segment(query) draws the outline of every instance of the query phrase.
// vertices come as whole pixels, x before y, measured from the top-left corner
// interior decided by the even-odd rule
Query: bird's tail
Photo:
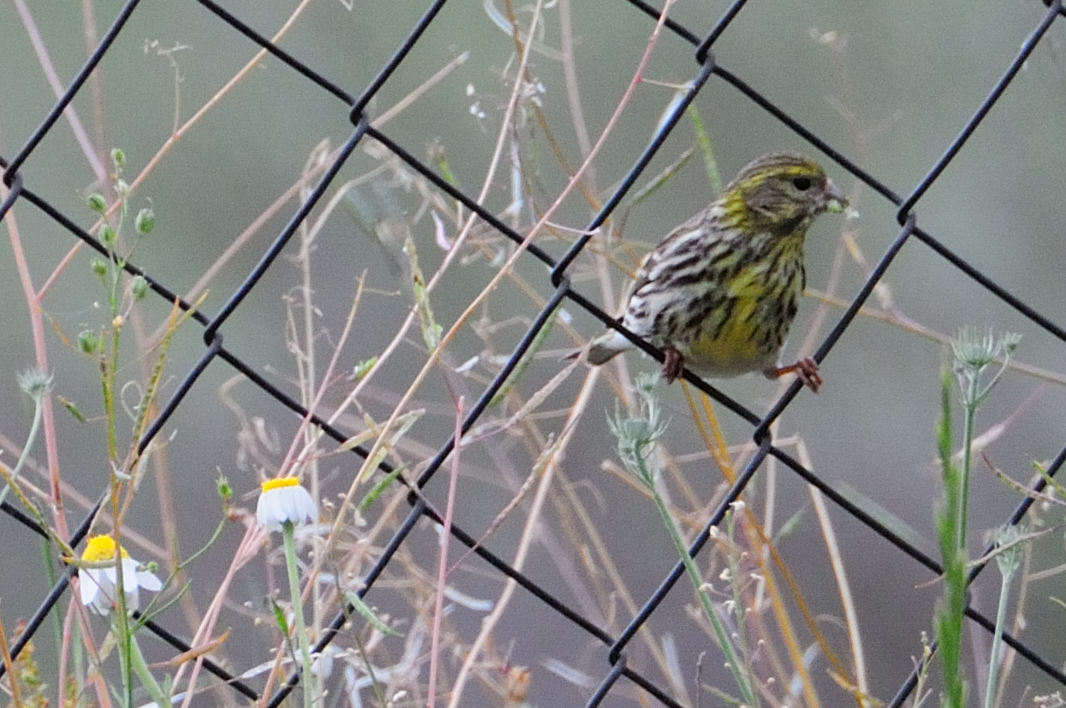
[[[620,353],[633,348],[632,342],[615,330],[609,330],[593,341],[590,346],[587,357],[587,361],[590,365],[597,366],[604,364]]]

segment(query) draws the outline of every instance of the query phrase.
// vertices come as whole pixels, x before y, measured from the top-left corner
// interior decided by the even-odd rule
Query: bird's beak
[[[833,213],[838,213],[842,212],[849,206],[849,202],[844,193],[832,180],[827,180],[825,188],[826,200],[826,211]]]

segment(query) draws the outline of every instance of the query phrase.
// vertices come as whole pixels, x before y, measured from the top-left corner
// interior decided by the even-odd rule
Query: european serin
[[[806,358],[788,366],[778,366],[779,354],[797,310],[797,300],[806,285],[802,243],[813,220],[824,211],[841,212],[847,205],[846,197],[816,162],[794,153],[773,153],[758,158],[745,167],[714,202],[669,233],[642,261],[621,325],[664,351],[663,377],[670,383],[680,375],[683,366],[702,376],[722,378],[759,370],[772,379],[792,372],[815,393],[822,382],[815,361]],[[600,365],[635,345],[612,328],[591,343],[587,357],[589,364]]]

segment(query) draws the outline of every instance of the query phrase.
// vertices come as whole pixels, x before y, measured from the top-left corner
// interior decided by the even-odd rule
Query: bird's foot
[[[661,376],[665,380],[667,384],[670,384],[682,374],[684,362],[684,357],[679,351],[672,347],[667,347],[663,350],[664,354],[664,360],[661,372]]]
[[[767,378],[775,379],[787,374],[794,373],[802,384],[810,388],[812,392],[817,393],[823,381],[819,374],[819,366],[812,358],[804,358],[789,366],[769,368],[763,371]]]

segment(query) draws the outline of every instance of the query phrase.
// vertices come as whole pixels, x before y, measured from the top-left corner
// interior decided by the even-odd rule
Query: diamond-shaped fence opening
[[[3,626],[18,690],[31,690],[29,655],[54,637],[57,668],[81,645],[109,682],[124,682],[71,597],[79,566],[64,555],[122,520],[121,543],[169,578],[160,603],[141,608],[150,661],[173,678],[176,697],[279,705],[302,682],[324,705],[722,705],[727,695],[764,704],[911,703],[942,689],[933,616],[945,582],[932,519],[941,494],[935,466],[945,335],[968,323],[1024,333],[1016,358],[981,410],[973,463],[970,558],[994,548],[979,532],[1016,525],[1026,529],[1021,599],[1010,599],[999,704],[1055,694],[1065,680],[1046,583],[1059,563],[1040,529],[1056,524],[1054,507],[1034,503],[1062,464],[1060,282],[1061,191],[1063,82],[1061,1],[905,17],[903,8],[849,8],[858,23],[819,4],[800,10],[758,2],[657,8],[635,0],[586,6],[496,3],[251,5],[130,2],[107,21],[92,7],[77,29],[18,2],[1,14],[3,73],[20,81],[41,68],[46,80],[22,92],[1,80],[0,149],[9,250],[9,376],[35,362],[54,376],[16,486],[3,503],[15,549],[40,536],[54,585],[40,600],[25,559],[5,554]],[[648,491],[622,465],[603,417],[639,410],[628,367],[644,367],[637,354],[596,371],[563,356],[615,320],[628,272],[667,228],[706,204],[715,177],[780,144],[818,156],[853,203],[836,245],[808,238],[808,291],[790,345],[819,361],[826,384],[817,398],[788,381],[770,399],[765,381],[705,381],[693,375],[651,394],[668,424],[659,442],[655,486],[700,575],[695,593]],[[259,530],[244,493],[276,474],[300,474],[319,504],[320,521],[297,536],[314,674],[302,680],[300,642],[280,635],[294,621],[280,545]],[[968,567],[964,660],[971,700],[984,697],[999,591],[986,557]],[[26,408],[13,405],[3,419],[8,482],[26,438]],[[995,465],[1017,478],[1028,458],[1045,459],[1029,488],[996,482]],[[157,212],[155,233],[132,236],[134,214],[147,203]],[[113,240],[83,198],[102,193]],[[81,69],[68,53],[75,38],[95,47]],[[229,503],[216,502],[220,475],[237,491]],[[109,141],[123,147],[126,164],[108,163]],[[638,348],[662,362],[663,352],[633,336]]]

